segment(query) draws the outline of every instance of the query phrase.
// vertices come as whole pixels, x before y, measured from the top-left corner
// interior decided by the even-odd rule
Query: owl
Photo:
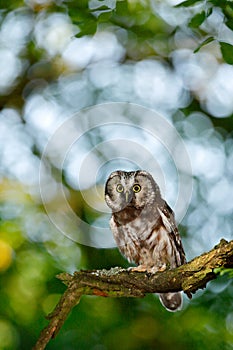
[[[161,196],[159,187],[151,175],[147,172],[142,170],[127,172],[119,170],[110,174],[105,186],[105,198],[107,205],[112,209],[112,215],[110,221],[110,227],[117,245],[121,253],[130,261],[138,265],[134,270],[154,272],[162,271],[178,267],[186,262],[184,251],[172,209]],[[159,293],[160,300],[164,307],[169,311],[176,311],[182,308],[182,296],[180,292]]]

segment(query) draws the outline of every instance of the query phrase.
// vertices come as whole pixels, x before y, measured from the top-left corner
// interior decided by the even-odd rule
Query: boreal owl
[[[161,196],[159,187],[151,175],[147,172],[142,170],[127,172],[119,170],[111,173],[106,183],[105,190],[105,199],[107,204],[112,210],[110,225],[116,243],[120,251],[131,262],[135,262],[138,266],[133,270],[155,272],[178,267],[186,262],[184,251],[172,209]],[[168,311],[176,311],[182,308],[182,296],[180,292],[159,293],[160,301]]]

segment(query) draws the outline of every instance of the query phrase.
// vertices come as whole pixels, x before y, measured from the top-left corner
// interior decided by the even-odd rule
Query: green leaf
[[[127,1],[119,1],[118,3],[117,1],[116,8],[116,14],[121,16],[125,16],[126,14],[127,12],[128,14],[128,6]]]
[[[89,20],[84,23],[86,24],[83,24],[79,25],[81,30],[78,34],[75,35],[75,37],[81,37],[85,35],[92,35],[96,33],[97,27],[97,22],[93,20]]]
[[[205,20],[207,18],[212,14],[213,10],[213,8],[211,7],[206,10],[196,14],[190,21],[188,25],[188,26],[192,28],[196,28],[200,26]]]
[[[101,6],[95,8],[89,11],[91,12],[100,11],[104,11],[112,9],[110,8],[109,7],[105,5],[101,5]]]
[[[200,0],[187,0],[185,1],[180,3],[175,6],[176,7],[188,7],[194,5],[196,3],[202,1]]]
[[[78,25],[80,32],[74,36],[78,37],[81,37],[85,35],[94,35],[97,29],[97,19],[89,9],[84,7],[87,5],[86,0],[82,0],[79,2],[78,0],[77,4],[73,2],[69,5],[68,10],[69,15],[71,19],[74,24]]]
[[[106,5],[102,5],[92,10],[90,10],[91,13],[98,18],[98,22],[108,22],[112,15],[113,10],[107,6]]]
[[[105,11],[107,12],[102,12],[98,17],[98,21],[99,23],[104,22],[108,22],[112,16],[112,11]]]
[[[225,8],[228,1],[224,0],[213,0],[209,1],[215,6],[218,7]]]
[[[88,6],[89,1],[87,0],[65,0],[64,3],[67,4],[67,5],[69,9],[71,8],[86,9],[90,8]]]
[[[233,19],[230,19],[226,21],[225,23],[232,31],[233,29]]]
[[[212,14],[213,10],[213,9],[211,6],[208,10],[207,8],[206,15],[206,19],[208,17]]]
[[[3,9],[7,10],[11,10],[24,6],[24,2],[23,0],[19,0],[15,1],[16,0],[10,0],[6,1],[4,0],[0,0],[0,9],[3,10]]]
[[[213,37],[209,37],[203,41],[194,51],[194,53],[196,53],[204,46],[215,40],[215,38]]]
[[[205,21],[206,17],[206,14],[203,10],[202,12],[195,15],[190,21],[188,25],[188,26],[192,28],[196,28],[198,27]]]
[[[220,42],[220,46],[223,58],[227,64],[233,65],[233,45],[232,45],[224,42]]]

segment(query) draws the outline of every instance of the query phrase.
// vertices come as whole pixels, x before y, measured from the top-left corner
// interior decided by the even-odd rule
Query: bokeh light
[[[8,243],[3,241],[4,240],[0,240],[0,271],[4,271],[8,269],[10,265],[11,265],[13,252],[11,247]]]

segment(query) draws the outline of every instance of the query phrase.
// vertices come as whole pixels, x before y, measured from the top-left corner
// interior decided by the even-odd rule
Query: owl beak
[[[128,203],[130,198],[130,194],[129,191],[125,191],[125,195],[126,203]]]

